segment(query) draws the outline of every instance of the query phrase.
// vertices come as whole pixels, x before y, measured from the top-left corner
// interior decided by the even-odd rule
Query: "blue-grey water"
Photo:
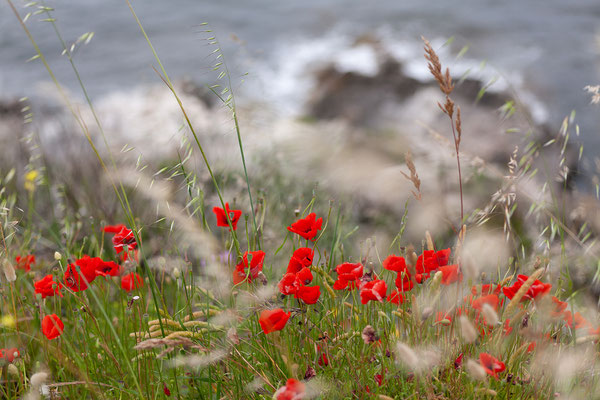
[[[587,157],[594,157],[600,148],[600,107],[588,104],[590,99],[583,86],[600,84],[600,0],[524,0],[402,1],[394,0],[212,1],[187,0],[169,1],[133,1],[133,5],[172,78],[187,76],[202,83],[214,83],[210,53],[215,48],[207,43],[202,22],[209,23],[224,50],[234,85],[242,98],[253,98],[281,105],[292,110],[300,103],[309,83],[310,67],[333,59],[354,69],[369,71],[369,60],[358,52],[345,52],[356,37],[368,34],[378,37],[419,76],[425,70],[420,41],[421,34],[431,39],[439,46],[446,38],[455,37],[455,42],[442,59],[458,69],[479,68],[481,60],[486,62],[484,80],[499,74],[502,82],[523,91],[525,100],[537,105],[537,116],[558,129],[561,119],[575,108]],[[134,86],[160,83],[151,66],[156,64],[124,0],[83,0],[79,1],[49,1],[45,4],[56,9],[53,14],[66,41],[70,43],[86,32],[92,31],[96,34],[90,43],[75,50],[75,61],[92,96],[97,97],[112,91]],[[36,53],[5,0],[0,4],[0,97],[31,95],[41,82],[47,82],[50,78],[39,61],[24,62]],[[39,21],[46,16],[38,15],[30,18],[27,24],[61,82],[77,93],[76,82],[50,23]],[[22,16],[36,8],[24,9],[25,1],[12,0]],[[470,48],[462,60],[454,61],[454,56],[464,45]]]

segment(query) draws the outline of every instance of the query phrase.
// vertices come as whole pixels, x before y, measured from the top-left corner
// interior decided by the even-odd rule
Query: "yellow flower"
[[[36,182],[35,182],[38,175],[38,171],[37,170],[33,170],[26,173],[25,178],[24,188],[28,191],[32,192],[35,190]]]
[[[1,325],[8,328],[14,328],[15,326],[15,322],[16,322],[13,316],[8,314],[4,314],[0,319],[0,325]]]

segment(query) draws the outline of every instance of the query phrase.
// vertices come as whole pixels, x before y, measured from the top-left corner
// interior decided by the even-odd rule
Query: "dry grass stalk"
[[[431,232],[427,231],[425,233],[427,245],[427,250],[435,250],[434,244],[430,233]]]
[[[449,117],[453,135],[457,161],[461,206],[461,224],[464,219],[464,205],[462,183],[462,177],[460,161],[460,154],[459,150],[462,133],[462,127],[460,107],[456,107],[456,118],[454,114],[455,102],[449,97],[454,88],[448,67],[443,74],[442,70],[442,66],[438,56],[428,40],[422,36],[422,39],[424,43],[425,57],[428,62],[428,67],[435,80],[438,82],[440,89],[445,95],[446,99],[444,105],[438,102],[440,109]]]
[[[407,151],[405,154],[405,161],[410,172],[410,176],[402,171],[400,171],[403,176],[408,180],[412,182],[417,192],[411,191],[413,195],[417,200],[421,200],[422,196],[420,189],[421,182],[416,171],[416,168],[412,159],[411,151]]]

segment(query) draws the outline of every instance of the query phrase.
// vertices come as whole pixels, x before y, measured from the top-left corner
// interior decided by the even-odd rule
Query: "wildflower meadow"
[[[277,167],[257,177],[249,165],[244,133],[226,61],[215,33],[203,24],[217,77],[209,92],[226,113],[237,146],[224,149],[239,163],[234,173],[224,172],[189,111],[133,5],[125,1],[154,61],[152,76],[168,90],[178,108],[188,147],[177,159],[147,167],[141,159],[129,164],[107,145],[110,139],[79,74],[73,48],[63,41],[51,8],[38,1],[27,4],[6,0],[32,51],[37,68],[46,69],[54,90],[94,155],[81,161],[99,171],[96,177],[56,184],[63,171],[51,168],[42,157],[29,159],[25,168],[0,168],[0,398],[7,399],[402,399],[600,399],[600,322],[592,286],[598,284],[598,247],[590,216],[578,222],[568,216],[576,208],[566,206],[567,180],[543,171],[542,149],[552,148],[561,172],[577,126],[573,116],[567,117],[551,141],[529,143],[514,150],[496,172],[494,196],[479,204],[468,195],[484,185],[473,159],[462,147],[478,132],[469,131],[454,90],[462,84],[428,40],[422,37],[423,57],[439,99],[439,114],[447,124],[438,144],[453,162],[445,171],[449,213],[439,218],[428,207],[427,163],[415,157],[409,144],[393,178],[408,184],[401,215],[383,210],[379,217],[395,233],[386,240],[358,235],[366,228],[352,216],[353,199],[336,194],[335,189],[296,180],[270,180],[262,176],[277,176]],[[39,17],[57,27],[56,35],[86,101],[76,105],[54,74],[29,26]],[[22,100],[23,119],[36,119]],[[89,35],[75,45],[83,47]]]

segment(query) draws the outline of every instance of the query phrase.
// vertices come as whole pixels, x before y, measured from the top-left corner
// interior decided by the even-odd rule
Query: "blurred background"
[[[470,69],[472,74],[485,80],[498,79],[497,88],[502,84],[514,87],[535,109],[535,116],[556,125],[574,109],[578,111],[583,140],[596,150],[600,143],[598,114],[583,91],[584,86],[599,82],[599,55],[600,3],[593,0],[548,0],[542,5],[537,1],[503,2],[484,0],[469,0],[455,4],[440,0],[427,2],[308,0],[300,3],[258,0],[250,2],[222,1],[216,2],[183,0],[175,3],[155,1],[132,2],[172,77],[187,77],[201,84],[213,82],[212,65],[201,23],[207,22],[218,38],[227,58],[233,84],[243,99],[260,99],[286,111],[298,112],[311,85],[315,68],[326,63],[335,63],[341,68],[371,74],[376,72],[376,61],[367,49],[354,46],[357,40],[367,37],[380,41],[385,50],[405,64],[405,73],[418,78],[429,78],[422,56],[421,34],[439,44],[452,37],[451,56],[468,45],[468,52],[459,60],[446,57],[446,63],[456,75]],[[75,57],[85,84],[94,98],[125,88],[158,83],[158,78],[151,67],[155,62],[125,2],[120,0],[91,1],[68,3],[49,1],[44,5],[55,8],[53,14],[68,45],[85,32],[96,33],[91,43],[76,50]],[[46,71],[36,62],[24,63],[35,53],[7,4],[3,2],[0,9],[0,93],[3,97],[32,95],[40,82],[49,81]],[[75,89],[76,83],[50,24],[39,22],[45,15],[30,17],[28,25],[58,77],[68,88]],[[16,1],[23,17],[28,10],[21,8],[26,2]]]

